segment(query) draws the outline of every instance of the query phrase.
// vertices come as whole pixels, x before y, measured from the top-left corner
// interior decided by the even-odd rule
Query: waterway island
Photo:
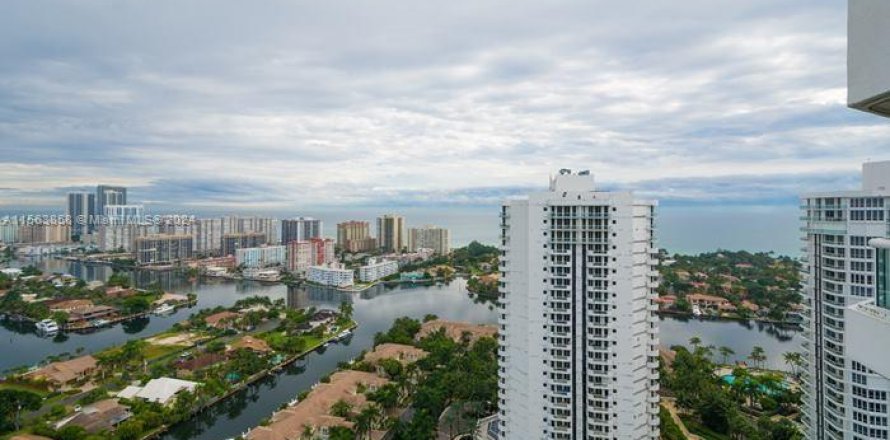
[[[0,314],[13,321],[34,323],[38,331],[47,336],[52,336],[61,331],[87,331],[144,316],[152,312],[162,314],[173,312],[178,307],[192,305],[196,299],[193,294],[182,295],[165,292],[157,284],[144,289],[131,289],[129,277],[121,273],[114,273],[105,285],[101,282],[89,283],[68,274],[46,274],[31,265],[21,269],[4,269],[0,274]]]
[[[48,363],[35,368],[22,369],[6,377],[0,385],[0,400],[19,408],[3,428],[59,439],[108,439],[132,440],[155,437],[174,425],[238,392],[254,382],[323,346],[348,338],[357,324],[352,318],[352,305],[344,301],[338,310],[294,309],[286,307],[285,300],[273,301],[266,297],[250,297],[239,300],[232,306],[201,310],[163,333],[146,338],[130,340],[123,344],[89,354]]]

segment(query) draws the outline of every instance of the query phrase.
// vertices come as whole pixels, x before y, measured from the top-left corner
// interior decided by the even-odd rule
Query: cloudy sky
[[[857,186],[860,162],[888,157],[890,123],[845,108],[845,2],[834,0],[525,1],[222,1],[54,1],[12,0],[4,5],[0,24],[0,209],[59,206],[62,193],[103,183],[128,185],[137,199],[163,206],[193,208],[301,209],[308,206],[483,205],[546,184],[547,174],[564,167],[592,170],[607,188],[633,188],[669,203],[712,204],[792,204],[799,190]]]

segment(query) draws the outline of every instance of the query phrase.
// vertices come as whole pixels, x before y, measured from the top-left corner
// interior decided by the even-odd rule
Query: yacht
[[[155,309],[154,309],[153,313],[156,315],[163,315],[171,313],[175,311],[175,307],[174,306],[167,303],[165,303],[160,306]]]
[[[54,320],[50,319],[45,319],[36,323],[36,327],[39,332],[43,334],[48,334],[57,333],[59,330],[59,326]]]
[[[338,340],[336,341],[341,341],[345,339],[351,335],[351,331],[347,329],[340,333],[338,335],[336,339]]]
[[[692,310],[693,315],[696,317],[701,317],[703,313],[698,305],[693,305]]]

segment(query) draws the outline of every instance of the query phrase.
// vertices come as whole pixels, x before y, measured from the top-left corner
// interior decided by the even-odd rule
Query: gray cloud
[[[890,125],[844,108],[844,11],[842,2],[791,0],[647,2],[514,1],[427,3],[398,1],[308,2],[161,1],[144,3],[106,2],[12,2],[0,21],[0,111],[0,185],[0,207],[58,204],[65,189],[105,182],[129,185],[140,198],[163,206],[283,209],[325,205],[410,204],[484,204],[546,183],[547,173],[564,166],[590,168],[607,187],[630,188],[677,203],[724,203],[792,200],[796,191],[839,184],[854,186],[859,162],[887,153]]]

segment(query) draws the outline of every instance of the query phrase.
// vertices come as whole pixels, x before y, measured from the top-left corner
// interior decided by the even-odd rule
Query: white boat
[[[50,319],[45,319],[35,324],[37,329],[40,333],[46,334],[57,333],[59,330],[59,326],[54,320]]]
[[[339,333],[336,339],[339,341],[341,341],[345,339],[351,335],[351,331],[349,330],[344,330],[343,332]]]
[[[106,326],[112,323],[108,320],[104,319],[99,318],[101,319],[96,319],[90,322],[92,326],[98,328]]]
[[[156,315],[162,315],[171,313],[175,311],[175,307],[174,306],[167,303],[165,303],[160,306],[155,309],[154,309],[153,313]]]
[[[702,312],[698,305],[693,305],[692,310],[693,315],[696,317],[700,317],[702,316]]]

